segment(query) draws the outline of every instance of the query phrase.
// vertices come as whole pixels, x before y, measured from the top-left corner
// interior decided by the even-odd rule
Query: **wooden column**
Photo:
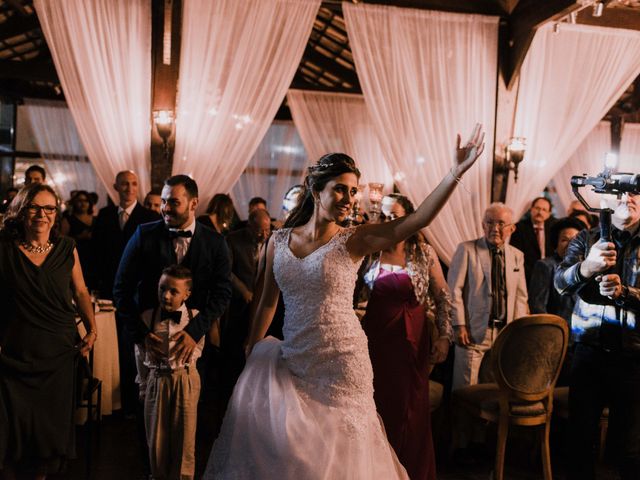
[[[180,54],[181,32],[182,0],[152,0],[152,112],[150,112],[151,132],[151,181],[153,190],[161,188],[165,179],[171,175],[175,142],[175,127],[168,140],[168,148],[165,152],[163,142],[153,121],[153,111],[168,110],[173,111],[175,116]]]

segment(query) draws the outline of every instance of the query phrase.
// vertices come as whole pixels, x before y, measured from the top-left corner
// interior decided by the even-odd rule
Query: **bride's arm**
[[[353,235],[349,238],[346,245],[347,249],[352,256],[358,258],[378,251],[387,249],[407,238],[430,223],[447,201],[461,177],[474,163],[484,150],[484,133],[480,124],[477,124],[469,140],[465,145],[461,146],[460,136],[457,137],[455,164],[438,185],[420,205],[415,212],[390,222],[364,225],[357,228]]]
[[[273,272],[274,244],[273,237],[268,243],[266,263],[266,268],[264,274],[264,283],[262,292],[256,313],[251,323],[251,329],[245,349],[246,356],[248,357],[256,343],[263,339],[271,323],[276,310],[280,291],[275,280]]]

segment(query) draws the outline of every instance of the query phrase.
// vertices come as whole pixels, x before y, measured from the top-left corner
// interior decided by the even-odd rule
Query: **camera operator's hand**
[[[599,288],[600,294],[604,296],[609,298],[614,299],[618,298],[622,293],[622,284],[620,276],[617,274],[609,274],[605,275],[600,275],[595,278],[599,283]]]
[[[616,265],[616,252],[614,243],[603,241],[601,240],[592,246],[587,256],[580,266],[580,273],[584,278],[589,278],[598,273],[603,272]]]

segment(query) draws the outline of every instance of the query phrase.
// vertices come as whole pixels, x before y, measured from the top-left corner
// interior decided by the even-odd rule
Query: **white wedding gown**
[[[324,479],[328,480],[351,479],[406,479],[407,475],[388,442],[373,399],[373,374],[368,352],[367,339],[353,310],[352,299],[359,262],[353,263],[344,244],[353,230],[340,230],[329,242],[302,259],[295,257],[289,247],[290,228],[274,232],[274,275],[283,294],[286,310],[282,342],[270,337],[256,344],[236,385],[219,436],[214,445],[204,479]]]

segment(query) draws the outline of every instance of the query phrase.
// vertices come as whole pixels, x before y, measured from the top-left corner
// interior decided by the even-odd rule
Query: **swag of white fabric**
[[[23,111],[30,126],[35,144],[45,162],[46,168],[62,200],[69,200],[71,191],[76,190],[84,190],[97,193],[99,197],[99,205],[105,205],[107,192],[101,181],[97,178],[94,168],[89,162],[81,142],[72,116],[65,102],[55,101],[26,99]]]
[[[396,184],[416,205],[427,196],[452,167],[456,134],[469,135],[476,121],[482,123],[487,134],[485,153],[463,179],[465,188],[459,187],[426,232],[429,241],[443,260],[448,263],[457,245],[461,242],[480,236],[482,215],[490,200],[492,162],[490,153],[493,143],[497,66],[498,18],[478,15],[467,15],[379,6],[343,4],[347,30],[364,96],[384,155],[393,171]]]
[[[149,0],[34,0],[34,6],[53,59],[64,93],[83,145],[102,183],[107,186],[111,198],[117,200],[112,186],[117,171],[132,170],[138,174],[141,196],[150,188],[150,94],[151,72],[151,6]]]
[[[587,136],[567,161],[554,176],[553,180],[560,205],[556,205],[559,217],[564,215],[569,205],[575,199],[570,182],[572,176],[586,174],[594,176],[602,172],[606,153],[611,149],[610,123],[601,121]],[[591,206],[599,207],[601,196],[593,193],[591,187],[580,188],[580,192]]]
[[[522,66],[516,110],[514,136],[526,137],[527,147],[524,161],[520,166],[518,183],[514,185],[511,179],[507,194],[507,204],[513,208],[516,216],[524,212],[533,198],[537,196],[640,72],[640,32],[628,30],[576,25],[563,25],[556,34],[550,24],[538,30]]]
[[[248,165],[232,189],[231,194],[236,210],[240,218],[246,219],[248,215],[248,205],[251,197],[263,197],[267,202],[267,207],[272,217],[281,219],[282,203],[285,194],[290,187],[302,182],[307,160],[303,144],[293,123],[276,121],[269,128]]]
[[[393,176],[386,162],[364,99],[362,95],[294,90],[290,90],[287,96],[288,102],[295,125],[299,131],[310,161],[314,162],[324,154],[332,152],[343,152],[355,159],[362,175],[360,184],[365,185],[372,182],[384,184],[384,194],[393,191]]]
[[[197,180],[201,193],[201,205],[206,205],[208,199],[216,193],[229,191],[245,169],[272,121],[284,97],[301,58],[321,0],[225,0],[184,0],[183,5],[183,20],[176,139],[173,173],[185,173]]]

